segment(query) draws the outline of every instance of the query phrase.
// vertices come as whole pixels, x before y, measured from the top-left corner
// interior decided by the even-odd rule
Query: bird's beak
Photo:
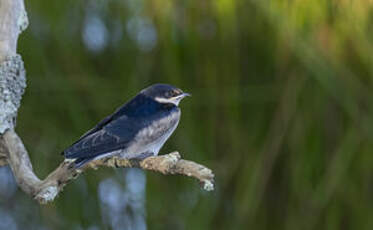
[[[180,95],[183,97],[181,98],[188,97],[186,96],[190,97],[192,96],[192,95],[188,93],[184,93]]]
[[[183,93],[177,96],[173,99],[174,103],[174,104],[178,105],[180,101],[184,98],[188,96],[191,96],[191,94],[187,93]]]

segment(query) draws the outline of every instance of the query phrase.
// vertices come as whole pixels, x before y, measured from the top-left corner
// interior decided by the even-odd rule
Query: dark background
[[[161,154],[177,150],[186,158],[203,164],[213,169],[216,175],[216,190],[210,193],[202,191],[195,180],[179,176],[167,176],[139,170],[103,169],[89,171],[68,185],[52,205],[41,206],[17,188],[8,168],[0,168],[0,229],[233,229],[373,229],[373,31],[373,1],[310,0],[300,1],[281,0],[263,1],[250,0],[162,1],[158,0],[52,1],[32,0],[25,3],[31,25],[20,37],[18,51],[23,57],[27,71],[28,86],[19,111],[17,130],[28,148],[35,171],[42,179],[63,160],[60,152],[99,121],[142,89],[156,82],[173,84],[194,95],[181,103],[182,117],[179,127],[161,151]]]

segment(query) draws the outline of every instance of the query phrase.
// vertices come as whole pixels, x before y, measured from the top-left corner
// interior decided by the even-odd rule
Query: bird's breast
[[[173,109],[173,110],[163,114],[150,118],[151,121],[146,126],[141,129],[135,137],[133,142],[128,150],[130,152],[139,154],[145,152],[153,152],[154,154],[158,154],[159,150],[175,130],[177,126],[180,119],[180,109],[178,108]]]

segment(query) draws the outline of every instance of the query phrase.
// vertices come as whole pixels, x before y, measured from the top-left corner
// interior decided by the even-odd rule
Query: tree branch
[[[0,0],[0,62],[4,61],[7,57],[16,55],[16,52],[18,36],[21,32],[27,28],[28,24],[28,20],[27,15],[25,9],[23,0]]]
[[[18,108],[19,108],[22,95],[26,86],[25,73],[21,56],[16,54],[16,51],[18,36],[28,25],[28,21],[24,5],[23,0],[0,0],[0,112],[0,134],[4,133],[6,129],[13,129],[15,126],[15,121]]]
[[[88,169],[97,169],[100,167],[109,167],[116,168],[120,167],[129,168],[134,167],[157,172],[164,174],[178,174],[192,177],[200,181],[203,188],[207,191],[212,191],[214,188],[214,175],[211,170],[204,166],[191,161],[181,159],[179,152],[174,152],[164,155],[149,157],[143,160],[131,160],[114,157],[110,157],[97,160],[91,162],[79,169],[75,169],[73,161],[64,161],[49,175],[42,182],[34,173],[27,152],[21,140],[13,130],[7,130],[3,136],[0,145],[3,149],[5,148],[6,158],[12,170],[18,184],[24,192],[30,195],[41,203],[45,203],[53,201],[56,197],[70,181],[76,178],[82,173]]]

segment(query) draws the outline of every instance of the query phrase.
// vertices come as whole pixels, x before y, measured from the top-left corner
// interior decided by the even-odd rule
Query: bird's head
[[[187,96],[191,96],[190,94],[186,93],[185,94],[182,90],[171,85],[165,84],[155,84],[146,88],[141,91],[142,94],[151,98],[160,103],[164,103],[167,104],[171,103],[177,106],[182,99]]]

